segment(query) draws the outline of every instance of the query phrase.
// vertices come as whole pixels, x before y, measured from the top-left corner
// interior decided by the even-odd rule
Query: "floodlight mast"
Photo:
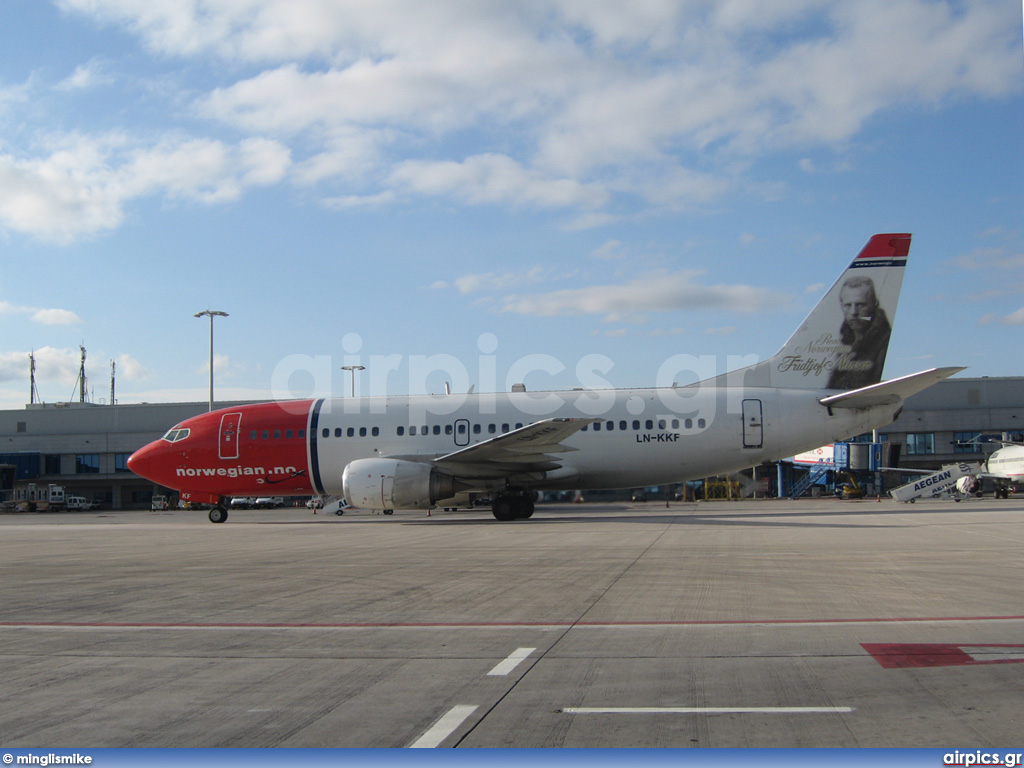
[[[194,317],[199,318],[207,315],[210,319],[209,365],[209,411],[213,411],[214,395],[214,342],[213,323],[214,317],[229,317],[228,313],[222,311],[212,310],[207,310],[195,313]]]
[[[351,374],[351,395],[354,399],[354,388],[355,372],[365,370],[365,366],[359,365],[344,365],[346,366],[341,366],[341,370],[349,371]]]

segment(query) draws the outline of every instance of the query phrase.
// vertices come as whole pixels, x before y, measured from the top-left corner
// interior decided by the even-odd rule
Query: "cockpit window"
[[[190,433],[190,429],[186,428],[181,428],[176,426],[170,429],[162,438],[167,441],[173,443],[186,439]]]

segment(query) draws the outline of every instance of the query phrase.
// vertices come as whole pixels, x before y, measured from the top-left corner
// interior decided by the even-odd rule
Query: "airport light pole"
[[[355,372],[365,370],[365,366],[359,365],[347,365],[341,367],[341,370],[345,370],[351,373],[351,395],[354,399],[354,384]]]
[[[210,320],[209,368],[209,411],[213,411],[214,395],[214,358],[213,325],[214,317],[225,317],[229,316],[227,312],[212,310],[207,310],[195,313],[194,317],[198,318],[208,316]]]

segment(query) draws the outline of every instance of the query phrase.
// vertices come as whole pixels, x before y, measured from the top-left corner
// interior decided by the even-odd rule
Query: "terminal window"
[[[99,454],[80,454],[76,456],[76,474],[100,473],[100,458]]]
[[[954,434],[954,453],[961,454],[972,454],[980,452],[981,448],[975,440],[981,434],[977,432],[958,432]]]
[[[908,433],[906,436],[907,455],[916,455],[935,454],[934,433]]]

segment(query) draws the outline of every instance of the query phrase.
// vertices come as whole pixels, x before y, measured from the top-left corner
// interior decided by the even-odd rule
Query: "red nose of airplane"
[[[166,471],[166,467],[161,468],[165,462],[160,461],[163,450],[162,441],[155,441],[134,452],[129,458],[127,464],[130,471],[146,479],[162,484],[163,480],[162,476]]]

